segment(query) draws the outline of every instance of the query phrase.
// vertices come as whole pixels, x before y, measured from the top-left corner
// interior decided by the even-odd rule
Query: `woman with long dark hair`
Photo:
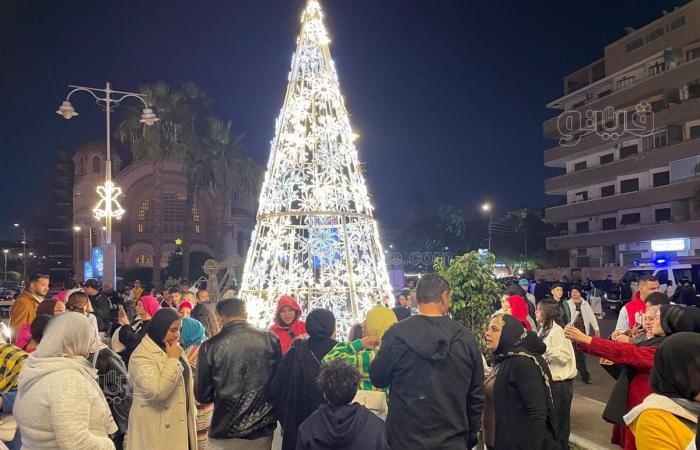
[[[551,392],[551,377],[547,364],[543,358],[544,344],[534,333],[529,333],[521,322],[512,316],[504,314],[496,314],[491,320],[485,333],[485,338],[494,366],[485,383],[484,428],[484,440],[488,449],[503,450],[551,450],[560,448],[556,435],[556,429]]]
[[[552,376],[551,388],[554,410],[557,420],[557,434],[562,450],[569,450],[570,420],[571,405],[573,398],[573,381],[577,373],[574,350],[571,342],[566,337],[563,329],[558,323],[560,312],[559,304],[552,300],[541,300],[536,309],[536,318],[540,327],[539,336],[543,341],[547,348],[544,356]]]
[[[164,308],[155,313],[150,322],[147,333],[131,356],[128,371],[133,383],[134,398],[128,421],[127,449],[172,450],[196,450],[195,402],[193,391],[192,371],[179,343],[182,320],[175,309]]]

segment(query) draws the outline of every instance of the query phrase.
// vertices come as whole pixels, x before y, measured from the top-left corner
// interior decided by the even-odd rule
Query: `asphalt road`
[[[591,375],[592,385],[587,385],[582,382],[580,377],[577,377],[574,387],[574,393],[603,402],[607,402],[609,396],[612,390],[615,380],[600,366],[598,357],[587,355],[587,367]],[[610,335],[614,329],[617,319],[617,313],[606,311],[606,318],[598,321],[601,329],[601,337],[606,337]]]

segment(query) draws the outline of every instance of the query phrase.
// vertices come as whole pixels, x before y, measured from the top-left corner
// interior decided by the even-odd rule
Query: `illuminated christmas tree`
[[[264,328],[272,322],[277,300],[283,294],[293,295],[307,312],[317,308],[327,308],[335,313],[339,336],[344,336],[352,325],[363,320],[365,313],[380,300],[392,295],[378,230],[354,143],[356,137],[351,128],[329,47],[329,40],[323,21],[323,13],[317,0],[309,0],[301,18],[302,26],[293,58],[285,100],[276,123],[276,133],[271,145],[271,152],[260,197],[256,224],[247,256],[240,294],[246,300],[250,321]]]

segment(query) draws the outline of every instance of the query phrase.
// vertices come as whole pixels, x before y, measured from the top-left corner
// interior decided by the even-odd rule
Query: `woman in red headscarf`
[[[287,352],[291,347],[293,339],[299,336],[306,335],[305,322],[300,320],[302,312],[300,307],[293,297],[285,295],[280,298],[278,303],[274,322],[269,329],[280,339],[281,349],[283,354]]]

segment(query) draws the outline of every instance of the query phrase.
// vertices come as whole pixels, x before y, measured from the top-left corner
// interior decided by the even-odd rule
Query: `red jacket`
[[[293,297],[285,295],[280,298],[277,306],[274,324],[270,326],[269,330],[275,334],[279,339],[281,346],[282,354],[286,353],[291,347],[293,339],[299,336],[306,335],[305,322],[298,319],[301,317],[302,311],[300,307]],[[290,326],[285,326],[280,319],[280,309],[286,306],[289,306],[293,308],[296,313],[295,319]]]
[[[628,411],[637,406],[652,392],[649,381],[649,375],[653,365],[656,346],[640,347],[634,344],[614,342],[592,336],[591,344],[578,344],[579,348],[589,354],[607,359],[617,364],[625,365],[635,369],[635,374],[630,381],[628,390],[627,407]],[[613,442],[621,446],[626,450],[636,450],[633,433],[629,427],[624,427],[624,431],[620,433],[613,432]]]
[[[629,325],[630,329],[634,329],[636,325],[637,314],[644,314],[646,309],[645,302],[641,299],[639,290],[637,291],[632,300],[623,307],[627,310]]]

